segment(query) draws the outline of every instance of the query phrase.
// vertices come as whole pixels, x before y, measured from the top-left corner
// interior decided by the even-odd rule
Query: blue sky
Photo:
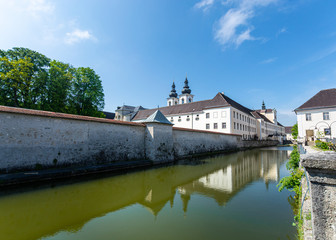
[[[279,121],[285,125],[292,125],[297,121],[293,109],[299,106],[320,90],[335,87],[336,67],[336,1],[330,0],[183,0],[110,0],[102,1],[64,0],[0,0],[0,48],[5,50],[14,47],[27,47],[42,53],[47,56],[73,65],[93,68],[102,79],[105,96],[105,110],[114,111],[119,104],[140,105],[149,108],[165,106],[173,79],[179,93],[182,89],[184,80],[187,73],[195,101],[213,98],[218,92],[222,92],[247,107],[254,109],[260,108],[263,99],[268,107],[277,109]]]

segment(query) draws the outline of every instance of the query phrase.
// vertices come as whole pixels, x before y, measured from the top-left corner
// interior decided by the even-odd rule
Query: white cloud
[[[277,32],[276,37],[280,36],[279,35],[287,32],[287,28],[284,27],[282,28]]]
[[[251,19],[256,16],[256,12],[258,7],[265,7],[269,5],[278,1],[279,0],[237,0],[235,1],[231,0],[222,1],[222,6],[231,6],[226,12],[219,20],[216,24],[214,37],[216,41],[217,41],[226,48],[230,46],[239,47],[244,41],[259,40],[263,40],[263,37],[255,37],[251,34],[255,27],[251,23]],[[194,5],[200,8],[206,8],[212,5],[214,1],[204,0]]]
[[[26,6],[26,11],[30,14],[35,17],[39,17],[41,13],[42,14],[52,14],[55,8],[55,5],[52,3],[46,0],[26,0],[28,4],[27,8]]]
[[[268,64],[273,62],[277,60],[276,56],[275,58],[271,58],[264,60],[259,63],[263,64]]]
[[[203,9],[203,11],[205,11],[209,9],[214,3],[214,0],[203,0],[199,2],[194,5],[194,7],[199,9]]]
[[[79,42],[83,40],[95,40],[94,36],[91,34],[90,34],[88,30],[84,30],[76,29],[71,32],[66,33],[65,42],[65,43],[69,44],[73,44]]]

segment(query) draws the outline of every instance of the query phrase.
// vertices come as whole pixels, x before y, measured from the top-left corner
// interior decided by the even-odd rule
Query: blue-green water
[[[0,198],[0,240],[43,239],[53,239],[57,240],[78,239],[82,240],[93,239],[101,240],[108,239],[256,239],[295,239],[296,230],[292,226],[293,214],[288,201],[289,193],[285,191],[279,193],[276,186],[281,177],[288,175],[285,166],[290,148],[275,148],[271,149],[254,150],[213,157],[190,162],[186,161],[176,165],[136,172],[77,183],[56,186],[13,194],[3,194]]]

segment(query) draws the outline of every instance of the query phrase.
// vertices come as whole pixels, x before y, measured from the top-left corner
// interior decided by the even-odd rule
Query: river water
[[[21,190],[15,193],[1,193],[0,198],[0,240],[31,240],[35,239],[72,240],[138,239],[242,239],[246,240],[259,239],[295,239],[296,230],[292,225],[293,215],[288,199],[290,195],[288,191],[278,192],[276,184],[283,176],[288,175],[285,165],[289,155],[290,148],[268,148],[241,152],[190,161],[184,161],[171,166],[135,172],[74,183],[70,183],[47,186],[32,190]]]

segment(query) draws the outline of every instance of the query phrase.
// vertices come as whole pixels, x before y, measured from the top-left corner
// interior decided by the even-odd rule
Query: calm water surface
[[[293,214],[288,199],[291,195],[286,191],[279,193],[275,187],[280,178],[288,174],[285,167],[290,148],[275,148],[271,149],[247,151],[203,159],[192,164],[185,162],[177,165],[132,173],[95,180],[10,194],[2,194],[0,198],[0,240],[18,240],[47,239],[59,240],[78,239],[82,240],[93,239],[97,240],[114,239],[247,239],[295,239],[295,228],[291,226],[293,221]]]

